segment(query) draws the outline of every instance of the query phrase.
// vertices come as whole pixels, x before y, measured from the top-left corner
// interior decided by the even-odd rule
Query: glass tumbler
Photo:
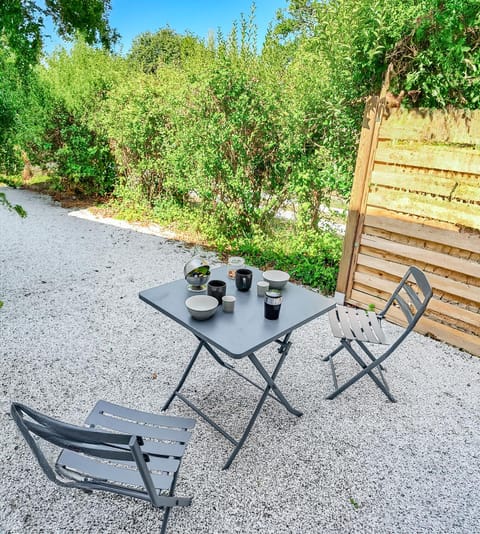
[[[233,256],[235,257],[230,257],[228,261],[228,269],[227,267],[228,277],[231,279],[235,279],[236,271],[239,268],[243,267],[245,263],[243,258]]]

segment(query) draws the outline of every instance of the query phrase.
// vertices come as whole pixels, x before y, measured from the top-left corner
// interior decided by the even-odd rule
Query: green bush
[[[125,61],[112,55],[105,51],[90,47],[80,38],[69,52],[64,50],[56,51],[48,60],[47,65],[39,69],[40,79],[47,94],[44,98],[46,110],[43,114],[43,145],[37,144],[36,152],[43,164],[51,162],[56,163],[56,170],[62,187],[87,194],[104,194],[112,192],[117,176],[117,170],[109,139],[99,123],[98,110],[112,88],[119,84],[125,71]]]
[[[192,88],[189,105],[182,128],[178,132],[178,143],[171,159],[171,168],[179,180],[185,179],[202,205],[204,216],[215,218],[217,230],[229,237],[242,233],[248,235],[256,225],[266,227],[286,198],[289,167],[283,164],[284,158],[280,127],[277,120],[280,102],[275,89],[261,82],[262,72],[254,62],[234,61],[226,54],[219,54],[211,70],[202,81]]]
[[[65,187],[87,195],[95,194],[104,195],[112,191],[116,178],[116,166],[107,139],[83,125],[74,123],[64,125],[59,131],[61,144],[53,154],[57,164],[56,171]]]
[[[230,253],[242,255],[251,264],[264,268],[280,269],[289,272],[292,278],[312,287],[318,288],[326,294],[332,294],[335,290],[339,264],[342,250],[342,238],[336,235],[328,232],[307,231],[294,235],[288,232],[280,232],[273,237],[259,234],[252,239],[235,240],[231,245]]]
[[[171,170],[170,161],[178,141],[179,128],[178,123],[183,113],[184,93],[189,85],[183,72],[171,67],[164,66],[153,77],[138,72],[112,90],[96,118],[110,139],[118,169],[123,178],[123,188],[127,183],[134,189],[140,187],[147,201],[153,205],[156,198],[173,198],[181,202],[189,190],[189,184]]]

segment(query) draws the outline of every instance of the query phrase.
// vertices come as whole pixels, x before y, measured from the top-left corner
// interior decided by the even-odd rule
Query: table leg
[[[233,370],[234,368],[233,366],[225,362],[218,354],[209,344],[204,342],[204,344],[205,348],[220,365],[230,370]]]
[[[293,408],[283,394],[274,381],[279,371],[288,352],[288,348],[287,350],[283,352],[281,357],[273,374],[270,376],[253,353],[248,356],[251,361],[256,368],[267,383],[268,390],[271,389],[279,400],[285,407],[288,411],[294,415],[299,416],[303,415],[303,413]]]
[[[246,440],[266,400],[269,396],[281,404],[291,413],[297,416],[302,416],[301,412],[292,407],[276,384],[275,380],[288,354],[291,344],[289,340],[291,333],[289,333],[281,340],[276,340],[280,345],[279,349],[280,357],[271,376],[264,368],[254,353],[249,354],[248,357],[267,384],[264,388],[236,371],[233,366],[225,362],[207,342],[199,339],[199,343],[177,386],[161,410],[166,411],[176,396],[184,402],[214,428],[218,431],[234,445],[234,449],[224,466],[223,469],[228,469]],[[190,401],[180,393],[180,391],[194,364],[203,346],[207,350],[212,357],[221,365],[226,368],[234,371],[240,376],[262,391],[262,395],[258,402],[252,415],[240,439],[236,440]]]
[[[180,391],[197,358],[201,350],[205,343],[205,342],[201,340],[194,353],[182,376],[177,386],[169,398],[163,406],[162,411],[166,411],[175,397]]]
[[[289,412],[299,417],[302,413],[291,406],[274,381],[280,370],[289,351],[290,345],[288,341],[289,335],[287,335],[282,346],[286,348],[281,351],[281,355],[271,376],[267,372],[256,357],[252,352],[248,357],[267,383],[263,393],[245,430],[227,461],[223,467],[224,470],[228,469],[246,440],[256,420],[265,401],[269,395],[270,388],[274,391],[279,400]]]

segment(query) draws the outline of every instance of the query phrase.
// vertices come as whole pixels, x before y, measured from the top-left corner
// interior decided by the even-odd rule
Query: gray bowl
[[[290,276],[288,273],[278,270],[271,270],[263,272],[263,276],[264,280],[268,282],[270,288],[277,289],[282,289],[286,285],[289,280]]]
[[[216,311],[218,306],[218,302],[216,298],[208,295],[196,295],[186,299],[185,304],[192,317],[197,320],[206,320],[213,316]]]

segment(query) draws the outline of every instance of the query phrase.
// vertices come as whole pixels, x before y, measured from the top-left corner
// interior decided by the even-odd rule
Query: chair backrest
[[[43,452],[35,435],[58,447],[91,456],[119,462],[128,461],[135,462],[144,480],[145,486],[150,498],[155,500],[156,495],[151,480],[150,473],[145,463],[149,460],[148,456],[139,449],[143,438],[120,433],[104,432],[93,429],[71,425],[49,417],[20,403],[11,403],[11,415],[48,478],[59,485],[87,489],[92,485],[87,482],[71,480],[66,482],[58,476]],[[102,489],[119,493],[125,492],[117,491],[116,485],[103,482]],[[141,498],[146,498],[139,495],[134,495]],[[95,489],[99,489],[97,484]]]
[[[379,318],[383,318],[389,310],[391,306],[398,306],[406,320],[407,323],[405,335],[413,329],[425,311],[433,294],[432,288],[425,275],[418,267],[410,266],[387,302],[384,308],[378,315]]]

